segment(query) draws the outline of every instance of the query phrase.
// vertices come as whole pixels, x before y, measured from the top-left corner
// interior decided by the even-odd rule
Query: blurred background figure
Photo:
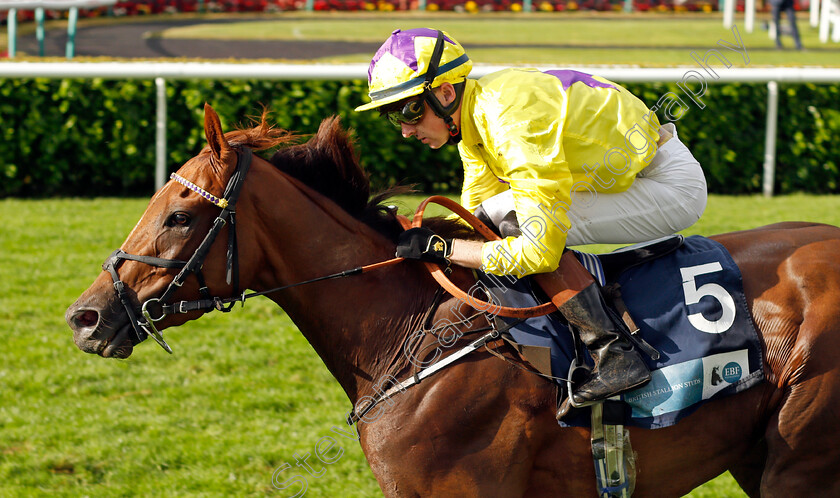
[[[793,0],[768,0],[772,8],[772,14],[775,32],[775,40],[777,49],[782,49],[780,22],[781,12],[785,10],[790,23],[790,30],[797,50],[802,50],[802,46],[800,37],[797,26],[794,7]]]

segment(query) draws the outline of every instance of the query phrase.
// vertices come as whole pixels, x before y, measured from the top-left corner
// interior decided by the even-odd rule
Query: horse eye
[[[176,212],[170,216],[167,225],[170,226],[178,226],[185,227],[189,226],[191,219],[189,215],[185,213],[181,212]]]

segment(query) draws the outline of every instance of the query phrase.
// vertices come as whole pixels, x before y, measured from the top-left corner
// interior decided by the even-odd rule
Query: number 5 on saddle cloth
[[[582,264],[590,270],[602,286],[618,285],[624,302],[643,339],[661,353],[658,361],[643,355],[652,373],[652,380],[644,386],[621,395],[624,425],[653,429],[672,425],[698,408],[703,402],[745,390],[763,380],[762,350],[743,293],[740,272],[723,246],[708,238],[692,236],[676,249],[655,259],[649,243],[598,256],[576,252]],[[550,359],[551,374],[563,387],[575,354],[575,341],[559,313],[528,319],[512,327],[508,333],[517,344],[545,349]],[[511,307],[529,307],[540,303],[529,280],[483,275],[481,279],[494,303]],[[589,415],[581,412],[562,419],[560,425],[589,426]],[[583,354],[584,359],[593,365],[589,354]]]

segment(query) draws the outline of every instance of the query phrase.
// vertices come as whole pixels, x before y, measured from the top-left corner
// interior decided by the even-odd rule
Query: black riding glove
[[[452,252],[453,239],[445,239],[431,230],[426,228],[418,227],[420,228],[412,228],[403,232],[399,235],[396,251],[396,256],[408,259],[413,259],[428,262],[447,265]]]

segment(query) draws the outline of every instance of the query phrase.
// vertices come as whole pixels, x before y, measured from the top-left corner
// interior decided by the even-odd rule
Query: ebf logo
[[[741,365],[735,362],[730,362],[723,367],[722,375],[723,379],[730,384],[736,382],[741,378],[742,374],[742,370]]]

